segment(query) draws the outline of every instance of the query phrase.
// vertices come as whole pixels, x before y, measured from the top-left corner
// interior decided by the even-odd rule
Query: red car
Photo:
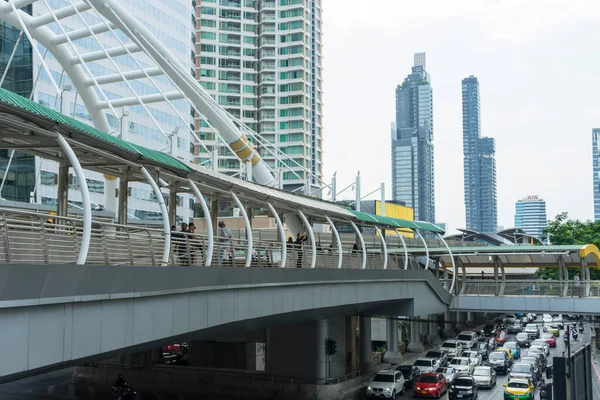
[[[502,331],[495,336],[495,342],[499,345],[505,345],[503,344],[507,341],[507,337],[508,338],[506,333]]]
[[[423,373],[418,379],[415,383],[413,392],[415,397],[430,397],[439,398],[448,390],[448,386],[447,381],[444,375],[440,373]]]
[[[543,339],[548,343],[549,347],[556,347],[556,338],[553,333],[543,333],[542,335],[542,339]]]

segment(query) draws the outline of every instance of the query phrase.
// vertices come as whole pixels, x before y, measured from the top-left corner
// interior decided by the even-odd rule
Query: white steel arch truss
[[[208,150],[196,132],[194,119],[183,113],[172,103],[177,100],[185,100],[203,121],[215,132],[217,141],[223,142],[230,152],[243,162],[252,162],[252,175],[257,182],[266,185],[276,185],[276,179],[244,133],[264,150],[276,158],[282,166],[298,177],[304,172],[316,179],[320,185],[329,186],[306,168],[272,145],[224,110],[202,87],[190,72],[194,64],[185,65],[141,22],[131,14],[120,0],[4,0],[0,5],[0,19],[22,31],[32,43],[38,42],[49,51],[72,82],[76,90],[76,100],[73,109],[74,115],[78,96],[85,106],[94,126],[106,132],[111,132],[111,125],[106,112],[123,123],[116,109],[127,106],[141,106],[148,117],[168,142],[174,135],[169,132],[174,128],[157,121],[148,105],[158,103],[184,121],[182,125],[192,138],[191,142]],[[40,54],[40,50],[33,44],[34,49],[42,61],[42,66],[59,97],[60,88]],[[107,93],[105,85],[117,82],[128,95]],[[93,41],[95,50],[87,51],[77,44],[82,40]],[[30,15],[20,9],[33,3],[37,6],[35,15]],[[135,65],[127,67],[117,61],[119,57],[130,57]],[[103,74],[91,67],[91,63],[100,64],[106,70]],[[149,94],[139,93],[139,84],[151,89]],[[73,20],[79,21],[74,27]]]

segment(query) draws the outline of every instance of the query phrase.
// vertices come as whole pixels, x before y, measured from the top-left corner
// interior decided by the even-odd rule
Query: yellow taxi
[[[514,357],[512,350],[509,348],[501,347],[499,348],[498,348],[494,351],[502,351],[506,352],[508,356],[511,361],[515,358]]]
[[[529,379],[517,378],[513,378],[508,383],[503,385],[505,387],[504,396],[504,400],[516,400],[514,399],[523,400],[533,400],[534,396],[534,390],[535,386]]]
[[[560,335],[560,331],[558,327],[559,326],[551,325],[550,326],[545,328],[545,330],[546,332],[554,334],[555,337],[557,337]]]

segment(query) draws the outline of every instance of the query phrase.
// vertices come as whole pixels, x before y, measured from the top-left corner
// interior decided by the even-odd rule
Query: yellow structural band
[[[118,179],[118,177],[112,176],[107,174],[103,174],[104,178],[107,180],[112,180],[110,181]]]
[[[242,134],[241,138],[229,144],[232,149],[236,154],[242,161],[248,161],[250,160],[253,166],[257,164],[260,160],[260,158],[256,152],[253,145],[248,140],[246,136]]]
[[[600,267],[600,251],[597,246],[593,244],[589,244],[582,247],[579,251],[579,255],[581,259],[585,258],[589,255],[592,255],[596,263],[596,267]]]

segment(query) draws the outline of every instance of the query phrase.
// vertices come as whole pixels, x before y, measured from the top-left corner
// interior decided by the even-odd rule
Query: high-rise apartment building
[[[425,53],[419,53],[415,55],[411,74],[406,77],[403,83],[396,88],[396,118],[395,125],[392,129],[391,147],[392,163],[392,196],[394,200],[403,202],[414,210],[415,219],[435,223],[434,164],[433,127],[433,110],[431,80],[429,75],[426,71],[426,64]]]
[[[321,0],[198,0],[197,4],[196,41],[197,58],[196,63],[197,77],[204,88],[233,116],[259,134],[262,140],[274,146],[273,150],[255,141],[255,145],[268,166],[282,173],[282,187],[287,190],[294,190],[308,183],[311,188],[318,188],[323,171],[322,143],[322,39]],[[200,136],[211,151],[214,146],[219,146],[219,171],[236,175],[243,167],[237,157],[216,140],[214,132],[204,120],[199,120]],[[200,162],[207,162],[210,155],[200,152]]]
[[[479,84],[476,77],[471,76],[462,80],[462,97],[464,176],[464,196],[466,216],[466,227],[479,232],[495,232],[497,227],[497,203],[496,180],[495,147],[495,142],[493,138],[481,137],[481,121]]]
[[[598,146],[600,137],[600,128],[596,128],[592,130],[592,142],[593,172],[594,214],[594,220],[600,220],[600,150]]]
[[[529,195],[515,202],[515,226],[523,229],[528,234],[540,238],[546,242],[547,240],[543,234],[543,229],[547,226],[546,203],[539,195]]]
[[[188,101],[174,99],[171,106],[165,103],[156,103],[146,106],[148,111],[141,105],[115,109],[117,115],[108,109],[106,113],[113,134],[132,142],[157,150],[168,152],[183,160],[193,160],[192,133],[187,133],[194,122]],[[48,53],[44,61],[48,66],[52,77],[62,92],[58,94],[36,53],[31,51],[31,46],[23,34],[3,87],[28,97],[32,90],[34,101],[91,125],[91,117],[75,90],[74,86],[58,62]],[[195,8],[189,0],[123,0],[122,4],[168,47],[179,60],[193,70],[195,59],[194,39],[195,35]],[[54,161],[30,157],[16,152],[1,195],[8,200],[29,201],[33,191],[33,202],[49,205],[56,205],[58,164]],[[162,214],[153,192],[149,186],[139,182],[129,182],[128,212],[130,220],[162,220]],[[87,171],[86,176],[92,202],[96,209],[102,209],[105,201],[105,180],[103,174]],[[2,72],[19,34],[19,30],[0,24],[0,70]],[[98,97],[109,96],[111,100],[133,96],[124,81],[102,85],[103,94]],[[177,222],[189,220],[193,215],[193,197],[185,194],[177,197]],[[173,84],[165,79],[155,79],[156,88],[149,83],[135,82],[135,89],[145,95],[172,90]],[[148,61],[142,53],[136,53],[134,58],[128,55],[117,58],[121,71],[134,70]],[[108,59],[87,63],[96,76],[117,74],[115,67]],[[69,176],[69,206],[77,207],[82,204],[76,176]],[[72,41],[81,54],[99,50],[99,43],[88,37]],[[119,46],[120,41],[128,42],[128,38],[107,33],[97,38],[105,48]],[[61,24],[71,30],[83,29],[86,25],[77,14],[61,19]],[[34,16],[47,12],[46,2],[35,2],[30,7],[30,13]],[[0,152],[0,174],[9,157],[11,152]],[[52,0],[47,2],[54,10],[64,6],[64,1]],[[52,23],[47,26],[58,34],[64,33],[58,24]],[[88,25],[101,22],[97,17],[86,15]],[[180,131],[172,145],[167,134],[176,130]],[[32,71],[39,71],[39,79],[33,88],[34,79]],[[40,53],[44,55],[45,49],[39,44]]]

